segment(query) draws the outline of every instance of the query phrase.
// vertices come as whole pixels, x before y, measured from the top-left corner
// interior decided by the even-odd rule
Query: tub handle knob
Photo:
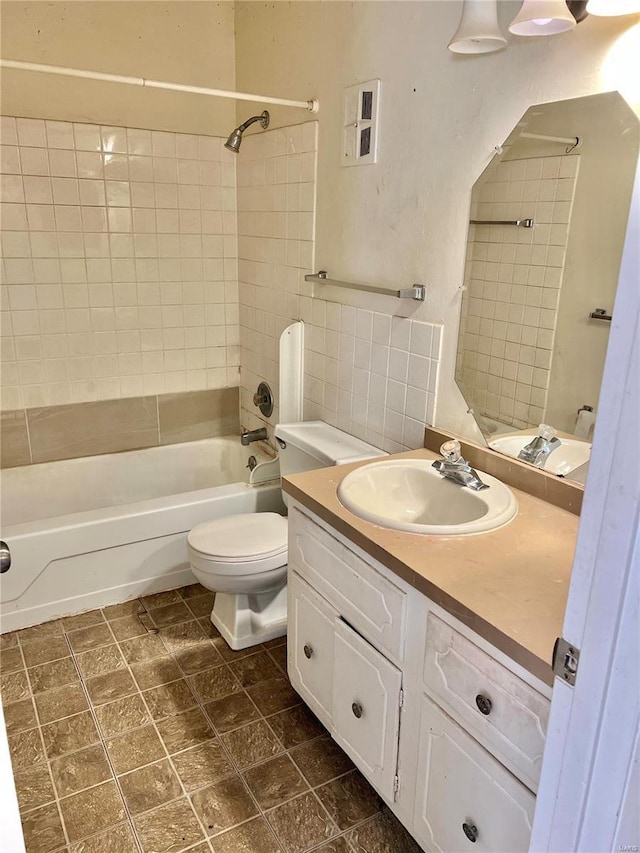
[[[4,573],[8,571],[11,565],[11,555],[9,547],[6,542],[0,540],[0,573]]]

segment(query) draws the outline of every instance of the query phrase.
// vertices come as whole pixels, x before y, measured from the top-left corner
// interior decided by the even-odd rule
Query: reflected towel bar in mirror
[[[419,284],[415,284],[408,288],[402,289],[395,289],[364,284],[355,283],[332,279],[329,278],[327,271],[321,270],[316,274],[309,274],[305,275],[305,281],[322,284],[328,284],[333,286],[346,288],[381,294],[391,296],[398,298],[410,298],[419,301],[425,301],[426,295],[426,289],[425,285]]]
[[[527,228],[532,228],[534,225],[534,220],[530,217],[525,219],[513,220],[470,220],[470,224],[479,225],[504,225],[519,226]]]

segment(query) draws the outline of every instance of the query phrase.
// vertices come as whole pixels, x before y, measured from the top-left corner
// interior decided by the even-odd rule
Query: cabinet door
[[[528,850],[536,797],[456,723],[427,698],[423,697],[421,718],[415,812],[414,835],[428,851],[484,853],[517,853]]]
[[[288,605],[288,672],[293,686],[325,724],[330,725],[332,708],[332,684],[334,661],[334,624],[338,614],[303,580],[295,573],[289,573]]]
[[[333,734],[336,740],[364,774],[389,801],[393,801],[397,761],[402,673],[344,622],[338,619],[335,626],[335,649],[336,663],[333,679]]]

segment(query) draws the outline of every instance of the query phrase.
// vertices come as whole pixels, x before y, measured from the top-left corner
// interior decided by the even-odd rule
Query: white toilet
[[[189,557],[193,573],[202,585],[216,594],[211,620],[232,649],[239,650],[286,634],[287,520],[276,513],[264,512],[223,517],[194,527],[187,536]],[[382,451],[321,421],[277,425],[275,433],[279,448],[280,472],[284,475],[385,455]]]

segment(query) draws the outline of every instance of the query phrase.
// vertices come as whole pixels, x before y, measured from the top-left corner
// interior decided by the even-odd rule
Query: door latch
[[[572,686],[575,685],[579,662],[580,654],[580,650],[561,637],[558,637],[555,642],[552,660],[553,672],[564,681]]]

